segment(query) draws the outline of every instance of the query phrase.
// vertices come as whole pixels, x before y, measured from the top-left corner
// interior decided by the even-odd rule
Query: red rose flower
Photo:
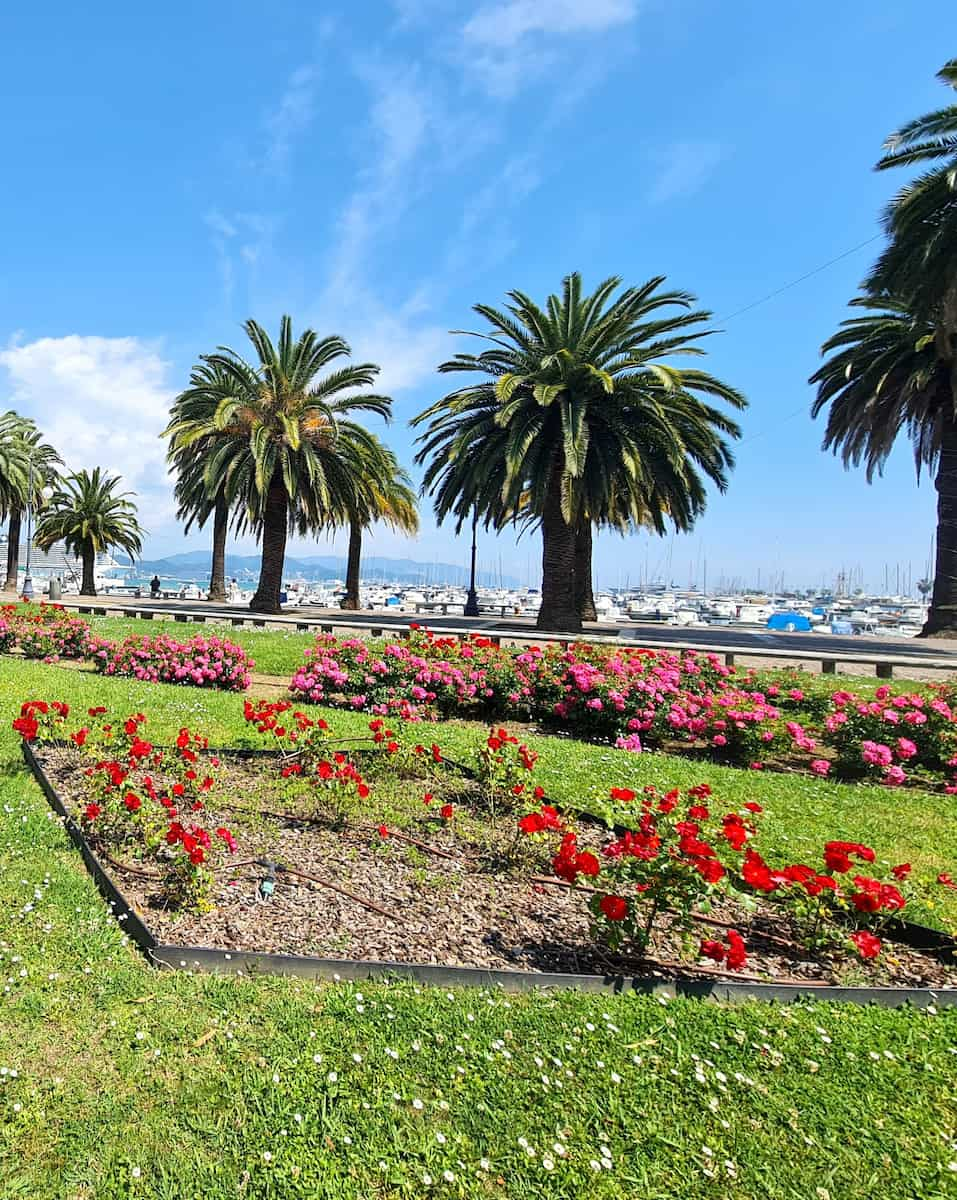
[[[626,900],[621,897],[614,895],[605,895],[600,899],[599,906],[601,911],[609,921],[619,922],[623,920],[627,917],[628,907]]]
[[[701,955],[714,961],[721,964],[725,957],[725,948],[721,942],[713,939],[702,939],[699,950]]]
[[[871,959],[877,957],[881,950],[882,944],[880,939],[866,930],[859,930],[852,934],[850,939],[863,959]]]
[[[729,929],[726,935],[726,939],[729,947],[726,958],[727,966],[733,970],[738,970],[745,966],[747,962],[744,940],[736,930]]]
[[[579,872],[590,877],[596,877],[600,871],[600,864],[596,856],[587,850],[577,855],[577,867]]]

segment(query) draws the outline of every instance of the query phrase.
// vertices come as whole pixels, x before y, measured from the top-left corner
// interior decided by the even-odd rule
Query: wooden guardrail
[[[408,638],[410,628],[373,620],[358,622],[345,615],[339,616],[297,614],[263,615],[241,610],[226,612],[189,607],[170,609],[139,601],[120,603],[116,600],[67,597],[61,603],[81,614],[105,616],[131,616],[142,620],[171,619],[179,623],[204,623],[228,624],[237,628],[266,628],[333,633],[344,632],[359,636]],[[918,669],[957,674],[957,655],[948,658],[899,654],[884,654],[871,650],[864,652],[828,650],[824,651],[776,646],[768,649],[744,647],[728,648],[704,641],[656,641],[649,648],[717,654],[728,665],[734,665],[737,658],[753,660],[785,660],[800,663],[818,663],[823,674],[835,674],[841,665],[872,667],[878,678],[893,679],[895,670]],[[474,635],[486,638],[498,645],[515,646],[556,643],[566,646],[577,640],[592,641],[632,648],[640,645],[640,626],[635,627],[636,637],[624,638],[591,630],[579,637],[544,633],[531,629],[526,633],[514,630],[445,628],[430,626],[430,631],[437,635],[468,639]]]

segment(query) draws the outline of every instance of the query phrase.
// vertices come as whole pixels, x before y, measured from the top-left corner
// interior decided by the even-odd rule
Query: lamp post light
[[[479,609],[476,588],[476,561],[478,512],[476,508],[473,516],[472,531],[471,554],[470,583],[466,603],[464,607],[464,615],[468,617],[479,617]]]
[[[33,504],[34,492],[33,488],[34,474],[32,457],[29,461],[27,501],[27,548],[24,583],[22,595],[24,600],[31,601],[34,594],[34,588],[31,573],[31,558],[33,535]],[[40,495],[44,499],[49,499],[53,494],[52,488],[46,486],[41,489]]]

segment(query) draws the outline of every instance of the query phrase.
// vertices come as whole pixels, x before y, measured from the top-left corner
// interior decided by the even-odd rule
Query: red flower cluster
[[[57,728],[66,719],[70,710],[68,704],[57,701],[48,702],[38,700],[25,702],[21,705],[20,714],[12,723],[12,728],[26,741],[35,741],[41,732],[46,736],[54,736]]]
[[[881,939],[865,930],[859,930],[850,935],[850,940],[863,959],[872,959],[878,956],[882,947]]]
[[[708,958],[717,963],[723,963],[731,970],[739,970],[747,964],[747,958],[744,940],[736,930],[730,928],[726,933],[724,942],[712,939],[702,939],[700,947],[701,955]]]
[[[866,876],[855,875],[852,880],[859,890],[851,894],[849,898],[857,911],[862,913],[897,912],[905,906],[905,899],[899,890],[894,886]]]
[[[551,862],[556,875],[570,883],[575,883],[579,874],[592,878],[597,877],[600,871],[600,862],[590,851],[578,851],[577,836],[573,831],[564,835],[558,852]]]
[[[865,862],[872,863],[875,859],[875,853],[872,849],[860,843],[836,841],[827,842],[824,848],[824,859],[827,870],[831,872],[843,874],[848,872],[852,867],[851,856],[856,857]]]
[[[530,813],[519,819],[518,827],[521,832],[531,835],[548,831],[561,831],[564,827],[556,809],[548,805],[543,805],[539,811]]]

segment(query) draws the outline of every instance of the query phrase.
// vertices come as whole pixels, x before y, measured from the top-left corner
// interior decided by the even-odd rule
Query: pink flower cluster
[[[903,765],[939,772],[957,765],[951,761],[957,748],[957,714],[948,701],[947,688],[934,689],[926,695],[918,693],[894,693],[891,687],[884,685],[876,690],[873,700],[868,701],[851,692],[839,691],[832,694],[830,710],[823,721],[823,740],[836,751],[836,766],[840,774],[851,777],[872,774],[893,787],[905,783],[909,776]],[[946,790],[957,792],[957,782],[950,782]]]
[[[55,604],[22,602],[3,606],[0,610],[0,653],[17,647],[26,658],[55,662],[62,658],[77,659],[87,656],[91,635],[90,626],[86,621]]]
[[[572,735],[609,743],[629,752],[686,744],[741,765],[799,764],[818,777],[862,778],[870,775],[893,787],[934,772],[954,775],[948,789],[957,792],[957,711],[946,688],[928,688],[926,694],[894,694],[891,688],[878,688],[872,701],[841,689],[829,695],[819,688],[760,683],[755,674],[739,676],[715,656],[583,643],[506,650],[480,637],[462,640],[415,630],[408,639],[388,642],[321,636],[291,681],[291,694],[300,701],[339,705],[413,719],[450,716],[497,721],[528,720],[556,724]]]
[[[243,691],[248,687],[253,663],[243,648],[219,637],[198,635],[181,642],[167,636],[133,635],[118,643],[96,638],[91,644],[90,655],[95,669],[105,675],[130,677],[146,682],[163,682],[229,691]]]

